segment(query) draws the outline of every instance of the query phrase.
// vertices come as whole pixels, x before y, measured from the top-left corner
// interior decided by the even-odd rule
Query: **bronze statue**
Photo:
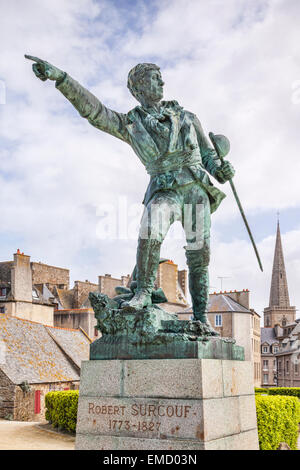
[[[143,201],[145,208],[141,223],[137,252],[135,293],[131,300],[122,303],[120,306],[138,310],[151,305],[153,288],[159,262],[161,245],[172,223],[177,219],[182,222],[186,234],[187,244],[185,248],[187,263],[189,270],[189,288],[192,299],[194,319],[204,323],[212,335],[217,334],[208,323],[207,308],[209,289],[208,267],[210,256],[210,216],[218,207],[225,194],[211,184],[208,173],[220,183],[224,183],[234,177],[234,169],[230,163],[220,158],[205,136],[198,118],[192,113],[183,109],[176,100],[162,101],[164,84],[159,67],[154,64],[147,63],[139,64],[130,71],[128,77],[128,88],[140,104],[126,114],[119,113],[107,108],[93,95],[65,72],[47,62],[31,56],[24,56],[34,61],[33,70],[36,76],[43,81],[48,79],[56,81],[56,87],[93,126],[114,136],[129,144],[144,165],[151,178]],[[166,214],[162,224],[160,214]]]

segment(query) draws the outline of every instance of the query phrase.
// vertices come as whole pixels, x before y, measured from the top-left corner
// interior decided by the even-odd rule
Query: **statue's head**
[[[163,87],[164,83],[161,76],[160,69],[157,65],[149,63],[143,63],[137,65],[132,69],[130,71],[128,75],[128,81],[127,85],[130,91],[135,98],[140,102],[146,103],[157,102],[161,100],[163,96]]]

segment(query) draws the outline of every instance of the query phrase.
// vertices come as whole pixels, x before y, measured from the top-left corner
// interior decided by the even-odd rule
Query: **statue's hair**
[[[139,89],[138,84],[142,82],[145,74],[148,70],[160,70],[160,69],[157,65],[150,63],[142,63],[137,65],[131,69],[128,75],[128,79],[127,86],[132,94],[136,99],[138,99],[139,93]]]

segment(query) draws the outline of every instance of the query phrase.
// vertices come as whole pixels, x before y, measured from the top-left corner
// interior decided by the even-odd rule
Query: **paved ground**
[[[50,426],[34,422],[25,422],[9,421],[0,419],[0,450],[74,450],[75,437],[58,433],[51,430]]]

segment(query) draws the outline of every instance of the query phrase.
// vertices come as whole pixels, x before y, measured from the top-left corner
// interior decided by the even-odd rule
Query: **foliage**
[[[284,442],[288,444],[292,450],[297,450],[298,424],[300,420],[300,405],[299,401],[296,397],[280,396],[262,396],[258,394],[256,396],[256,407],[258,431],[260,450],[276,450],[281,442]]]
[[[76,430],[77,415],[78,401],[79,392],[78,391],[60,391],[50,392],[46,394],[45,399],[46,412],[45,415],[46,420],[52,423],[53,427],[57,427],[60,429],[75,432]]]
[[[256,387],[255,389],[255,393],[258,394],[262,393],[264,394],[268,394],[269,390],[266,388],[262,388]]]
[[[269,395],[276,395],[293,396],[298,397],[300,400],[300,387],[273,387],[269,389]]]

